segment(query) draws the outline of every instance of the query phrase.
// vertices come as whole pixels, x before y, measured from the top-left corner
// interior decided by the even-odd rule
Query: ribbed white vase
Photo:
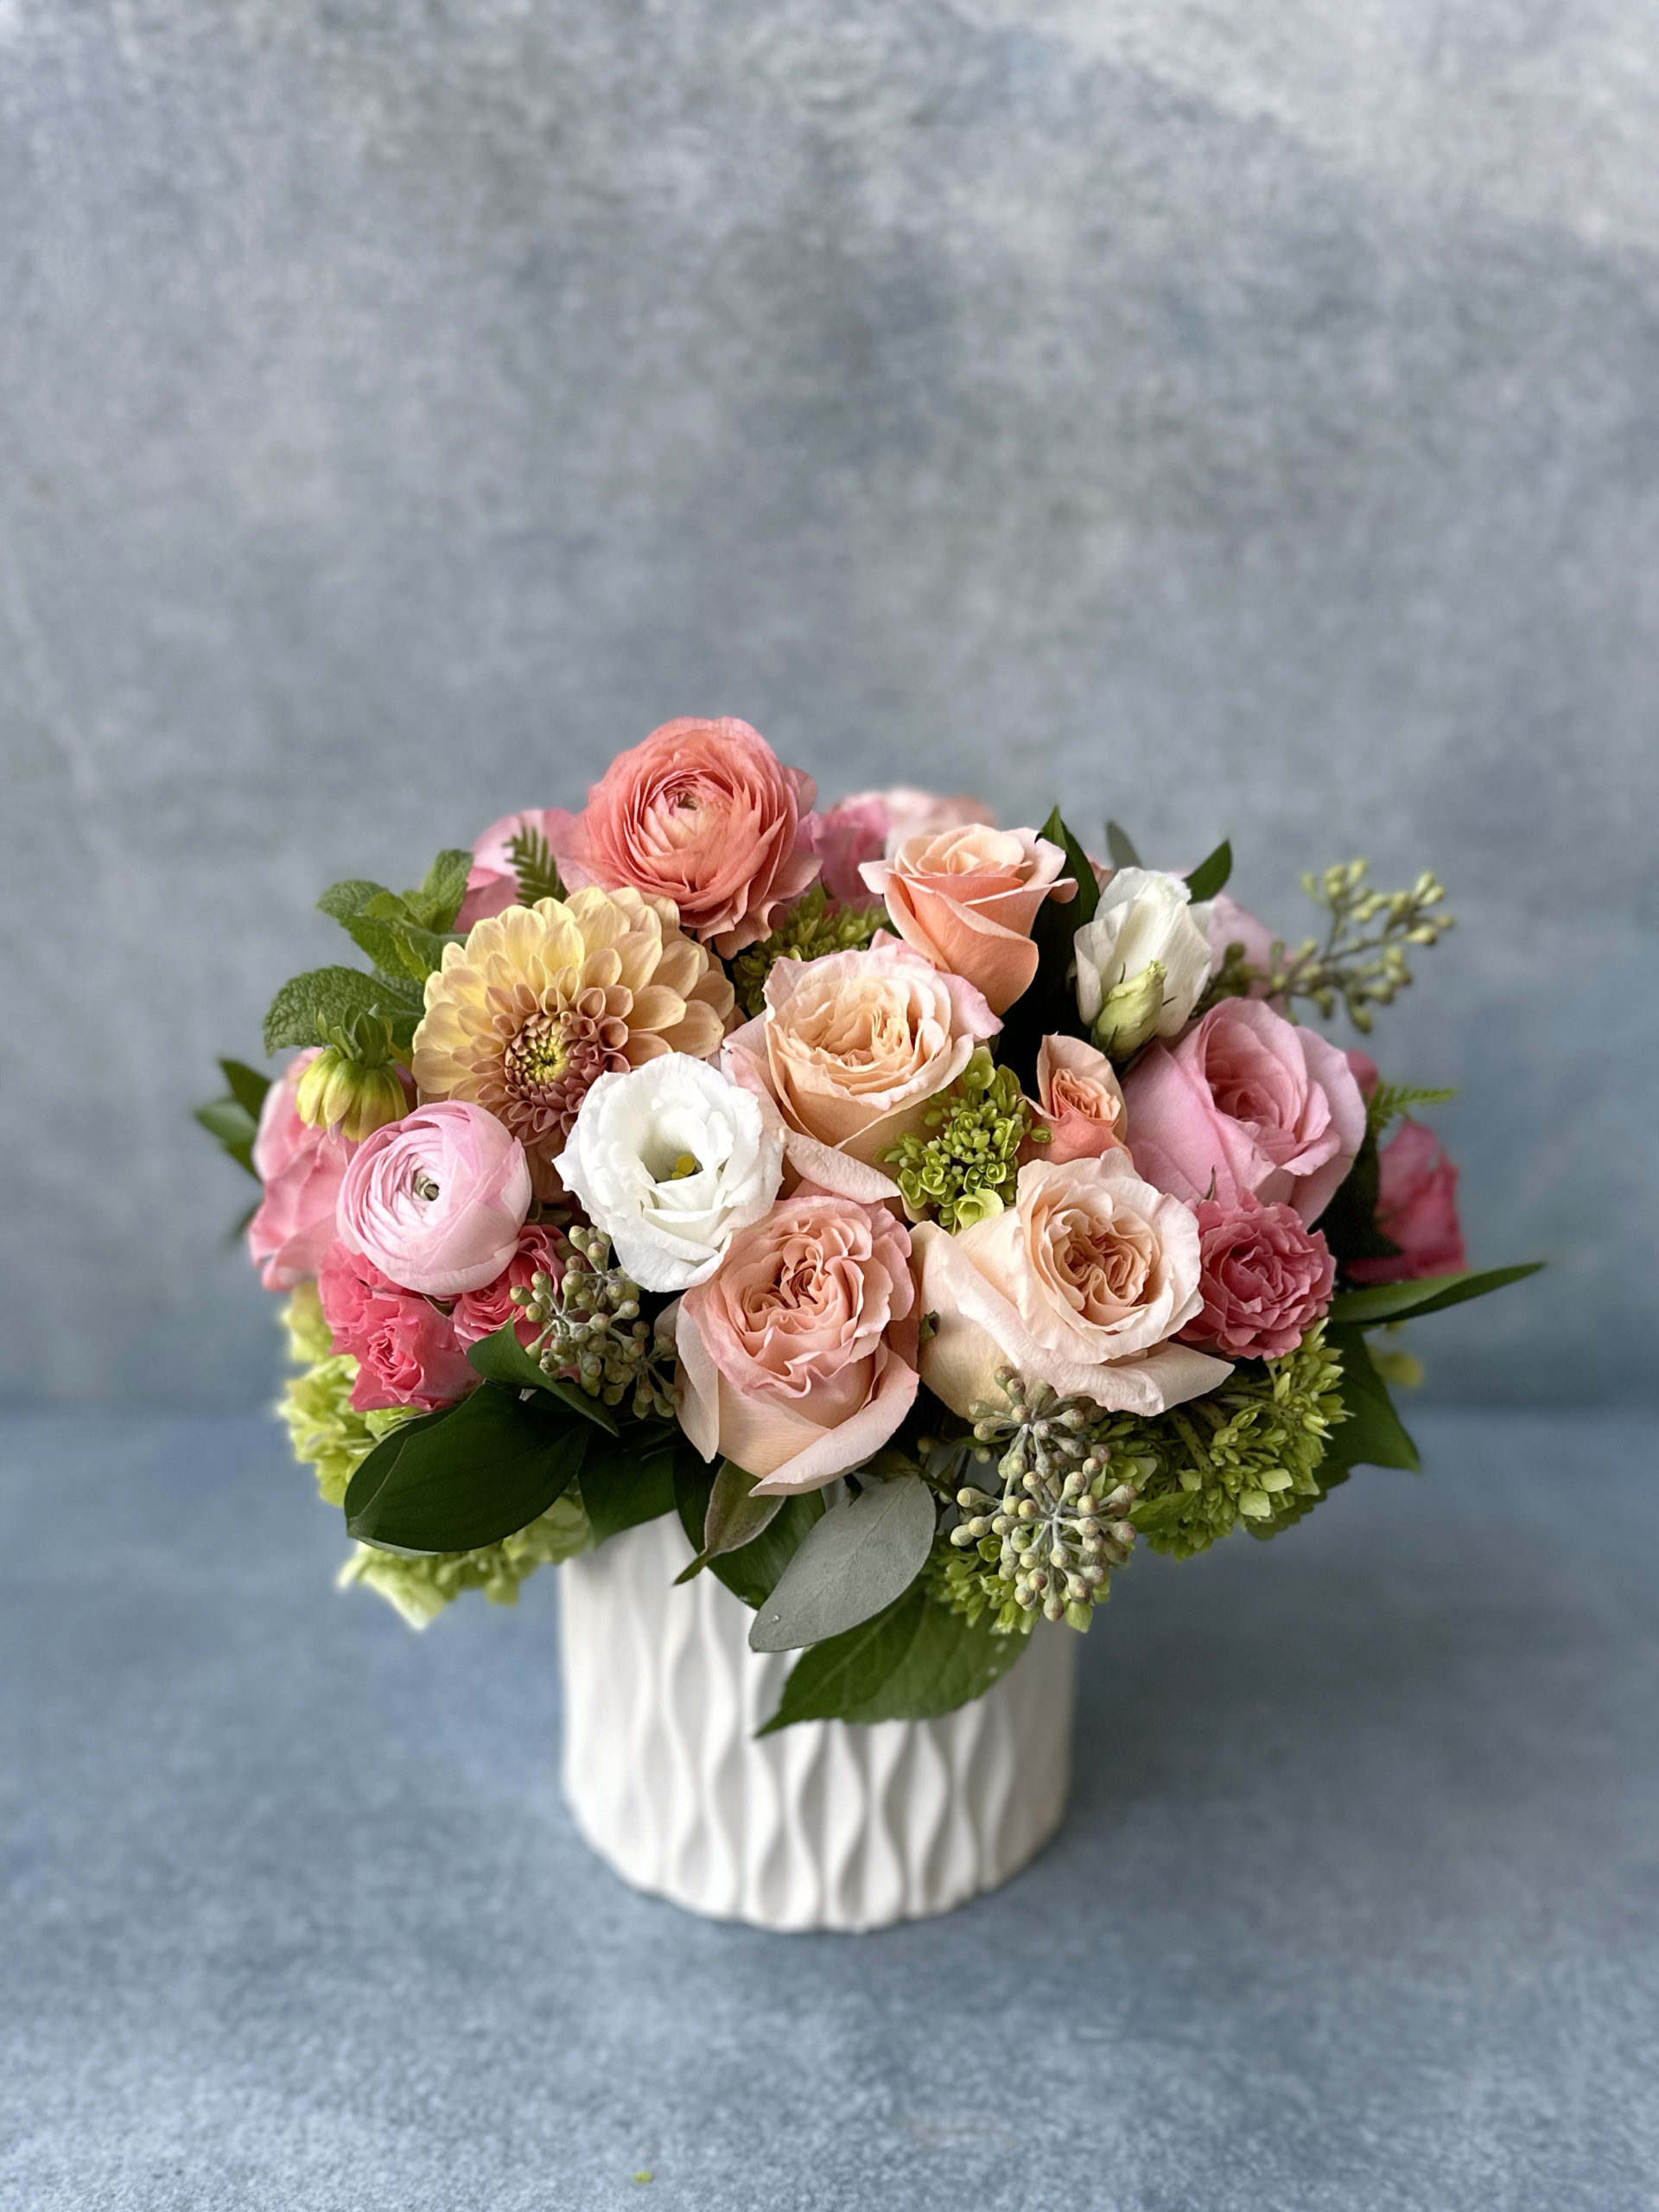
[[[1073,1632],[1039,1625],[1020,1660],[984,1696],[938,1720],[856,1726],[837,1721],[803,1722],[758,1740],[754,1732],[773,1712],[794,1654],[756,1655],[747,1645],[753,1614],[708,1572],[676,1588],[673,1584],[692,1554],[673,1515],[626,1533],[560,1568],[564,1795],[582,1834],[626,1882],[703,1915],[779,1930],[866,1930],[943,1911],[1007,1879],[1033,1857],[1060,1822],[1069,1790],[1076,1658]]]

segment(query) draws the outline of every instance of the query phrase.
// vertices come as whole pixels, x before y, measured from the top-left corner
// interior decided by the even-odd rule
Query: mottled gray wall
[[[1235,833],[1241,893],[1294,932],[1300,868],[1364,848],[1386,878],[1437,865],[1465,923],[1382,1038],[1395,1071],[1465,1086],[1446,1115],[1481,1257],[1553,1256],[1546,1283],[1423,1331],[1441,1394],[1578,1401],[1654,1393],[1656,645],[1659,645],[1659,20],[1638,0],[0,0],[0,747],[3,747],[3,1385],[12,1395],[241,1400],[268,1387],[273,1354],[264,1300],[217,1242],[245,1187],[186,1121],[219,1050],[251,1052],[271,986],[331,949],[310,899],[342,873],[403,880],[509,805],[574,798],[613,750],[683,711],[741,713],[835,791],[898,775],[982,787],[1011,818],[1116,814],[1172,862]]]

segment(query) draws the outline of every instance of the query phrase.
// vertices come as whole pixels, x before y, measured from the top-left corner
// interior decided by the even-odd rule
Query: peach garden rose
[[[980,824],[912,835],[887,861],[865,862],[860,871],[870,889],[882,896],[899,936],[939,969],[964,977],[982,993],[994,1013],[1001,1014],[1028,988],[1036,974],[1039,955],[1031,933],[1038,912],[1047,898],[1067,901],[1076,897],[1076,880],[1065,875],[1065,852],[1028,829],[1002,831]]]

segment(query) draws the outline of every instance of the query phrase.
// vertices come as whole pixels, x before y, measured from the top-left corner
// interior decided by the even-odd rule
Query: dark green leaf
[[[232,1096],[257,1122],[270,1084],[270,1077],[236,1060],[221,1058],[218,1063],[226,1079]]]
[[[1211,899],[1224,888],[1230,879],[1233,865],[1233,856],[1230,840],[1224,840],[1185,879],[1192,902],[1201,902]]]
[[[788,1650],[828,1640],[887,1610],[915,1580],[932,1547],[937,1518],[933,1496],[918,1475],[911,1474],[874,1485],[829,1510],[802,1541],[751,1627],[750,1649],[759,1651]]]
[[[400,1427],[378,1445],[355,1471],[344,1498],[347,1529],[358,1540],[416,1553],[448,1553],[476,1549],[517,1533],[545,1511],[578,1475],[591,1430],[538,1393],[525,1398],[507,1386],[487,1382],[453,1408]]]
[[[826,1510],[820,1491],[790,1497],[760,1535],[737,1550],[710,1559],[708,1569],[747,1605],[754,1610],[769,1596],[802,1540]],[[689,1450],[677,1455],[674,1471],[675,1501],[683,1529],[695,1552],[701,1550],[715,1472]]]
[[[251,1148],[257,1131],[256,1120],[235,1097],[229,1097],[206,1103],[194,1110],[194,1118],[215,1138],[224,1151],[255,1179],[259,1179],[252,1163]]]
[[[1135,847],[1126,831],[1116,821],[1109,820],[1105,825],[1109,855],[1115,868],[1138,868],[1141,866]]]
[[[1043,1036],[1056,1032],[1082,1033],[1071,977],[1077,931],[1094,918],[1100,893],[1091,863],[1056,807],[1039,833],[1046,841],[1060,845],[1067,855],[1067,873],[1077,884],[1074,899],[1064,904],[1050,899],[1039,909],[1031,933],[1039,954],[1038,971],[1032,985],[1007,1012],[996,1049],[998,1058],[1014,1068],[1026,1090],[1034,1092],[1036,1058]]]
[[[366,879],[347,879],[330,886],[316,902],[318,909],[332,918],[343,922],[360,912],[376,898],[393,895],[387,893],[385,887]]]
[[[628,1428],[615,1441],[593,1436],[584,1459],[580,1481],[582,1498],[596,1541],[601,1543],[628,1529],[673,1510],[675,1454],[691,1450],[677,1428],[661,1424],[643,1424]]]
[[[1426,1315],[1484,1295],[1537,1273],[1544,1263],[1537,1262],[1476,1273],[1451,1274],[1393,1284],[1370,1286],[1342,1292],[1333,1300],[1330,1311],[1332,1322],[1367,1327],[1409,1315]]]
[[[941,1717],[982,1694],[1021,1656],[1028,1638],[1020,1632],[998,1636],[984,1616],[976,1625],[935,1601],[917,1584],[881,1615],[802,1653],[785,1682],[778,1711],[759,1732],[765,1735],[801,1720],[833,1718],[863,1725],[894,1719],[925,1719]]]
[[[614,1437],[619,1433],[619,1423],[612,1410],[569,1381],[550,1376],[520,1344],[514,1323],[509,1322],[490,1336],[474,1343],[466,1351],[468,1363],[484,1379],[522,1389],[534,1389],[551,1394],[573,1411]]]
[[[1064,905],[1050,899],[1039,910],[1039,919],[1048,921],[1055,933],[1064,932],[1065,957],[1068,967],[1072,956],[1072,941],[1077,930],[1094,918],[1101,894],[1092,865],[1080,842],[1064,821],[1057,805],[1039,834],[1046,841],[1061,846],[1067,855],[1068,866],[1065,873],[1076,880],[1077,891],[1074,899]]]
[[[1365,1136],[1351,1170],[1319,1218],[1318,1227],[1339,1265],[1349,1261],[1396,1256],[1399,1249],[1376,1228],[1376,1213],[1379,1192],[1379,1164],[1376,1130],[1368,1124]]]
[[[320,1041],[319,1018],[330,1026],[345,1023],[364,1012],[382,1014],[392,1020],[394,1041],[407,1045],[423,1009],[421,994],[412,981],[406,986],[345,967],[330,966],[292,978],[278,992],[264,1020],[264,1046],[269,1053],[289,1046],[315,1046]]]
[[[1357,1327],[1326,1327],[1326,1339],[1343,1365],[1340,1395],[1351,1417],[1331,1430],[1325,1465],[1332,1470],[1365,1465],[1418,1470],[1420,1462],[1414,1444],[1401,1422],[1382,1378],[1373,1363],[1362,1332]],[[1316,1474],[1323,1487],[1332,1486],[1335,1477],[1322,1469]]]

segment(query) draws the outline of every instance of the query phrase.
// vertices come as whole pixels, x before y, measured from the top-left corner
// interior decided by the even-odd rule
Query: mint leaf
[[[418,921],[429,930],[442,933],[450,931],[465,895],[467,880],[473,863],[473,853],[464,849],[444,849],[435,857],[418,893],[408,894],[408,905]]]
[[[313,1046],[320,1042],[319,1019],[331,1027],[344,1024],[362,1012],[379,1014],[391,1020],[393,1042],[407,1047],[423,1010],[423,996],[412,981],[406,984],[333,965],[292,978],[279,989],[264,1020],[264,1048],[269,1054],[289,1046]]]
[[[455,1406],[394,1429],[363,1461],[352,1478],[344,1502],[348,1532],[359,1541],[418,1554],[474,1550],[517,1533],[545,1511],[578,1475],[591,1429],[537,1393],[525,1397],[506,1386],[487,1382]]]
[[[963,1616],[936,1602],[918,1583],[882,1614],[804,1651],[786,1680],[777,1712],[758,1732],[766,1735],[806,1719],[839,1719],[863,1725],[894,1719],[925,1719],[941,1717],[984,1693],[1016,1662],[1027,1646],[1023,1633],[996,1634],[986,1616],[971,1627]]]
[[[1224,840],[1185,879],[1192,900],[1196,903],[1211,900],[1224,887],[1232,872],[1233,856],[1230,840]]]
[[[316,901],[318,911],[342,922],[360,912],[376,898],[394,896],[381,885],[366,879],[347,879],[330,886]]]
[[[1544,1263],[1536,1262],[1477,1273],[1451,1274],[1393,1284],[1371,1286],[1341,1292],[1332,1301],[1330,1310],[1331,1322],[1365,1327],[1413,1314],[1426,1315],[1486,1294],[1537,1273]]]
[[[755,1651],[785,1651],[825,1641],[882,1612],[913,1583],[931,1549],[937,1519],[933,1497],[917,1474],[876,1484],[830,1509],[803,1539],[751,1627],[749,1647]]]

